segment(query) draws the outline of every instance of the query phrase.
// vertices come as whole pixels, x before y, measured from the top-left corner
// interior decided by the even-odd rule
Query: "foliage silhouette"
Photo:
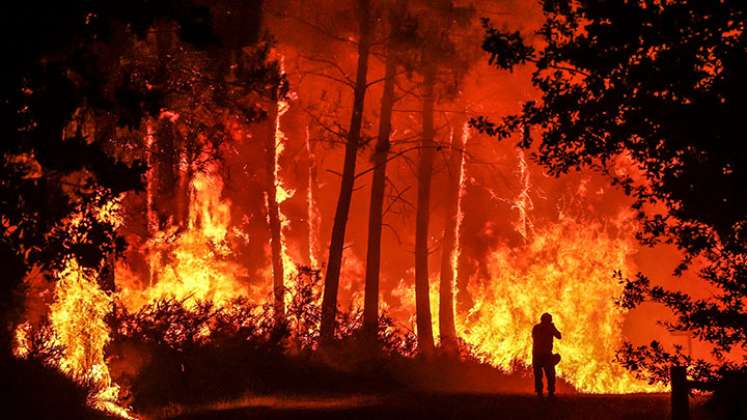
[[[299,266],[291,304],[287,306],[286,319],[275,318],[273,304],[257,305],[242,297],[219,307],[210,302],[163,300],[146,305],[133,313],[119,305],[112,318],[114,335],[111,347],[115,357],[131,358],[123,363],[141,360],[140,368],[117,379],[121,383],[131,387],[133,404],[136,409],[151,409],[170,403],[190,404],[238,397],[248,392],[265,393],[277,391],[313,393],[349,391],[358,387],[372,387],[383,390],[392,385],[380,368],[395,359],[408,357],[414,354],[414,335],[396,331],[389,318],[383,317],[379,327],[383,358],[371,365],[370,358],[355,356],[359,348],[356,338],[362,327],[362,313],[358,310],[351,312],[339,311],[336,333],[338,348],[334,350],[340,363],[330,363],[325,354],[318,353],[319,336],[321,279],[318,271]]]

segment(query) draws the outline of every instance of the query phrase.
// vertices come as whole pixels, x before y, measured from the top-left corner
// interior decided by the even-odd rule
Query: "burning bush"
[[[355,382],[369,387],[373,380],[359,381],[361,375],[377,376],[381,387],[388,383],[376,370],[382,363],[369,364],[372,356],[361,357],[361,350],[369,345],[360,343],[362,314],[359,310],[339,311],[337,335],[340,345],[330,351],[318,352],[320,309],[320,278],[318,270],[300,266],[285,317],[276,317],[273,304],[255,304],[242,296],[220,305],[204,300],[166,298],[145,305],[135,312],[130,312],[123,304],[117,304],[111,319],[113,338],[110,348],[113,359],[110,364],[119,384],[130,389],[134,408],[139,409],[170,403],[191,403],[236,397],[248,392],[263,393],[281,390],[285,392],[323,392],[348,390]],[[415,337],[411,332],[403,333],[388,316],[382,315],[379,328],[380,361],[406,358],[415,354]],[[332,352],[345,362],[345,366],[329,361]]]

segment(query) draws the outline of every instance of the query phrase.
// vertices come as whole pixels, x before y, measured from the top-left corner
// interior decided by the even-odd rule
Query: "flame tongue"
[[[623,342],[622,326],[626,312],[613,302],[622,292],[622,286],[611,278],[616,270],[635,271],[629,258],[637,251],[632,235],[611,235],[606,227],[613,224],[615,232],[634,232],[634,219],[629,211],[624,211],[606,224],[589,220],[575,219],[561,213],[557,222],[540,228],[533,224],[529,214],[533,208],[529,170],[523,152],[518,151],[518,171],[520,190],[512,203],[512,208],[518,211],[518,221],[513,225],[524,240],[524,245],[514,248],[504,245],[493,251],[487,262],[489,281],[481,282],[471,281],[470,295],[476,297],[475,303],[462,322],[463,338],[483,360],[510,372],[517,361],[526,366],[531,366],[531,329],[542,313],[549,312],[563,335],[563,340],[556,340],[555,351],[561,354],[562,360],[557,369],[560,376],[582,392],[603,393],[655,392],[664,390],[660,385],[650,385],[634,378],[632,374],[613,362],[617,350]]]
[[[275,185],[275,201],[279,206],[278,210],[280,219],[281,257],[283,268],[283,274],[284,286],[286,290],[294,290],[293,284],[295,281],[297,273],[297,269],[293,259],[289,256],[286,235],[286,231],[289,224],[289,220],[280,207],[282,203],[294,195],[295,191],[286,187],[281,176],[281,172],[280,157],[285,148],[285,142],[288,140],[281,128],[281,117],[288,111],[290,104],[284,100],[280,100],[277,105],[279,110],[276,115],[275,128],[275,158],[273,172],[273,181]],[[284,294],[285,306],[289,305],[292,298],[289,292]],[[281,55],[281,71],[284,71],[283,60]]]
[[[207,165],[204,171],[195,173],[191,183],[188,226],[184,232],[178,232],[175,226],[158,232],[143,248],[151,260],[154,275],[152,285],[143,289],[136,286],[143,283],[130,271],[125,262],[117,264],[117,283],[122,287],[118,296],[130,310],[136,310],[146,303],[161,299],[170,298],[186,302],[209,300],[215,303],[222,304],[236,297],[246,295],[246,290],[237,282],[238,278],[246,275],[244,267],[228,258],[232,253],[228,241],[230,225],[230,202],[222,197],[223,185],[218,164]]]

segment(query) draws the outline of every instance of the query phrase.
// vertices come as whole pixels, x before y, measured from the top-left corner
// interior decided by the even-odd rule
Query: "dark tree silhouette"
[[[558,176],[574,169],[593,168],[606,174],[632,197],[640,224],[639,241],[650,246],[662,242],[676,245],[684,255],[674,274],[679,277],[697,258],[705,262],[698,271],[700,278],[716,291],[711,297],[698,298],[654,285],[643,273],[626,280],[621,305],[629,309],[645,301],[659,302],[672,310],[676,320],[664,324],[672,330],[689,331],[695,338],[711,344],[716,364],[688,360],[680,354],[668,354],[658,343],[636,348],[627,344],[620,355],[624,365],[637,372],[647,372],[663,380],[670,362],[691,363],[691,374],[702,379],[718,379],[743,367],[745,362],[728,362],[727,352],[747,350],[747,313],[745,306],[747,291],[747,198],[745,194],[747,153],[742,117],[747,102],[747,35],[745,31],[747,4],[737,1],[626,2],[622,1],[546,1],[540,1],[546,19],[538,33],[542,40],[540,49],[526,44],[520,33],[496,30],[486,19],[483,49],[490,53],[490,62],[500,69],[512,69],[515,65],[531,62],[536,66],[531,80],[541,93],[541,99],[525,103],[521,112],[497,122],[477,117],[472,123],[487,132],[505,139],[518,130],[525,131],[520,146],[530,149],[536,136],[540,139],[535,156],[551,175]]]
[[[325,275],[321,322],[320,329],[321,340],[327,343],[334,339],[337,308],[337,299],[342,261],[345,234],[355,180],[355,172],[357,155],[361,140],[361,128],[363,120],[364,102],[367,84],[368,61],[372,34],[371,7],[369,0],[358,0],[356,4],[359,26],[358,59],[354,89],[354,99],[350,127],[345,144],[345,152],[340,191],[337,204],[331,238],[327,268]]]
[[[458,94],[458,88],[475,56],[471,48],[460,48],[455,38],[463,33],[474,14],[473,6],[461,6],[450,0],[417,3],[411,7],[418,20],[417,35],[420,46],[414,67],[422,76],[421,92],[422,136],[419,145],[419,156],[417,174],[417,202],[415,240],[415,274],[416,320],[419,350],[426,355],[433,352],[434,346],[429,290],[429,236],[431,204],[431,187],[435,154],[442,149],[442,142],[438,142],[434,111],[437,102],[452,99]],[[441,342],[446,348],[454,348],[456,344],[456,332],[453,309],[453,286],[450,278],[442,278],[443,287],[439,291],[439,307],[445,311],[439,313],[439,330]],[[442,251],[451,254],[454,244],[452,240]]]
[[[384,82],[383,92],[380,107],[380,113],[377,139],[372,157],[373,169],[369,210],[367,254],[365,280],[364,311],[364,331],[371,337],[376,337],[379,321],[379,294],[381,255],[381,242],[383,222],[383,213],[386,184],[386,171],[391,147],[392,115],[394,104],[396,100],[394,91],[397,74],[398,60],[396,48],[401,48],[403,35],[407,33],[406,17],[404,12],[406,3],[402,0],[398,0],[390,12],[387,20],[389,36],[386,45],[386,52]]]

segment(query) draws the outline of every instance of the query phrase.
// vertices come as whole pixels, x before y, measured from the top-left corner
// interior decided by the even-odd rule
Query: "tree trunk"
[[[179,231],[183,231],[188,228],[189,220],[190,192],[190,188],[192,172],[189,168],[191,167],[186,150],[185,139],[177,131],[178,157],[179,162],[177,188],[175,201],[176,209],[176,221]]]
[[[319,256],[320,254],[318,242],[319,220],[320,219],[317,206],[317,198],[319,195],[318,170],[316,160],[315,147],[311,142],[308,124],[306,125],[306,147],[308,163],[307,196],[307,225],[308,233],[307,238],[308,244],[307,248],[308,250],[307,261],[310,267],[315,268],[319,268]]]
[[[429,297],[428,248],[430,204],[430,194],[435,143],[434,116],[434,101],[435,65],[429,62],[424,70],[424,96],[422,106],[422,119],[423,129],[418,170],[418,181],[415,250],[415,283],[416,305],[416,322],[419,352],[427,356],[431,354],[434,348],[434,344]]]
[[[357,151],[359,145],[364,106],[364,102],[367,80],[368,57],[370,46],[370,0],[358,0],[360,35],[358,46],[358,59],[356,81],[354,92],[354,100],[350,128],[345,146],[345,153],[340,191],[333,226],[326,274],[325,278],[320,331],[322,343],[330,342],[334,337],[338,289],[346,227],[354,185]]]
[[[445,206],[443,239],[442,244],[441,267],[439,291],[439,331],[441,346],[448,352],[454,351],[456,344],[456,332],[454,315],[454,289],[457,239],[457,232],[460,182],[462,178],[462,144],[456,140],[461,137],[461,132],[452,136],[450,155],[448,160],[449,172],[447,197]]]
[[[373,159],[374,169],[372,179],[368,231],[368,242],[366,268],[364,306],[364,330],[367,335],[375,337],[377,331],[378,321],[379,293],[382,225],[383,221],[383,207],[386,178],[386,171],[388,155],[391,146],[390,141],[392,111],[394,100],[394,91],[396,64],[392,51],[386,59],[385,82],[381,105],[379,131]]]
[[[278,203],[276,199],[277,183],[275,173],[276,155],[277,151],[276,146],[278,107],[277,102],[272,105],[268,115],[267,124],[268,128],[265,141],[266,193],[267,215],[268,226],[270,233],[271,256],[273,272],[273,280],[274,312],[276,320],[283,320],[285,315],[284,298],[284,274],[282,256],[281,222]]]

